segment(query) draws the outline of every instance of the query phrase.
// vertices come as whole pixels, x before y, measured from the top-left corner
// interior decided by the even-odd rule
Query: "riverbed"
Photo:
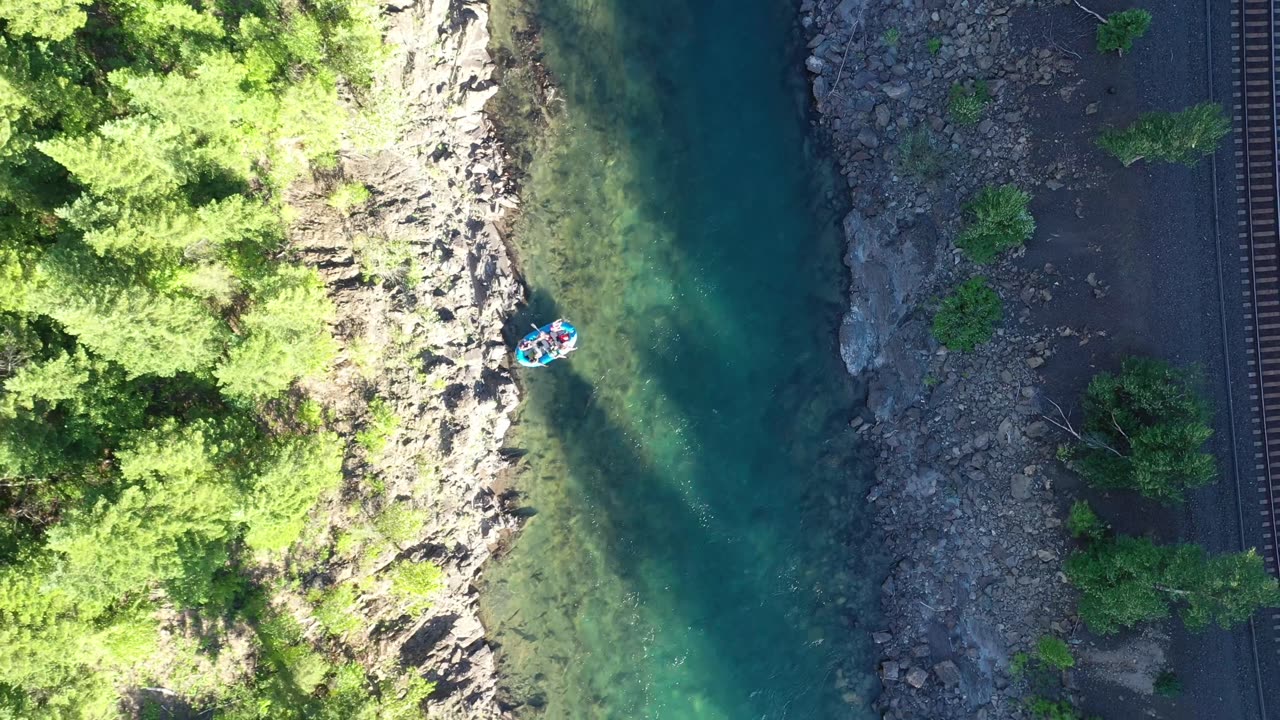
[[[528,718],[870,718],[875,686],[867,630],[875,629],[880,569],[862,502],[870,479],[848,421],[859,411],[859,393],[844,370],[835,344],[844,298],[840,209],[829,201],[840,178],[809,132],[806,95],[791,0],[496,0],[495,26],[521,16],[537,29],[556,98],[526,161],[521,213],[508,238],[529,288],[530,306],[510,324],[512,339],[531,324],[565,316],[580,329],[579,349],[571,358],[520,375],[526,396],[510,445],[520,453],[516,484],[528,520],[513,548],[487,570],[481,610],[500,662],[507,699]]]

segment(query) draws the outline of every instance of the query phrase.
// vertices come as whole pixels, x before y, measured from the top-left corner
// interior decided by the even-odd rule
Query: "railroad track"
[[[1269,572],[1280,577],[1280,239],[1277,212],[1280,208],[1277,177],[1278,146],[1277,41],[1279,17],[1275,0],[1238,0],[1233,15],[1235,47],[1235,99],[1237,104],[1236,173],[1240,202],[1237,212],[1242,271],[1242,292],[1252,413],[1250,435],[1255,463],[1257,501],[1265,537],[1262,551]],[[1270,612],[1261,640],[1272,639],[1272,649],[1280,648],[1280,612]]]

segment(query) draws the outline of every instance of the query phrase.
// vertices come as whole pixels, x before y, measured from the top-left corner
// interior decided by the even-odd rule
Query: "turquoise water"
[[[789,0],[541,0],[533,4],[495,3],[495,38],[508,34],[509,14],[532,13],[560,99],[527,164],[521,216],[510,237],[531,291],[530,309],[511,323],[513,339],[532,323],[564,315],[580,328],[580,349],[570,360],[521,373],[526,396],[512,446],[522,451],[516,484],[531,518],[512,549],[487,571],[481,609],[505,674],[505,694],[528,717],[710,720],[866,718],[875,687],[866,632],[874,628],[878,586],[862,504],[867,482],[848,423],[858,408],[834,342],[844,299],[838,214],[825,200],[834,185],[830,165],[806,138],[805,89],[791,41],[795,10]]]

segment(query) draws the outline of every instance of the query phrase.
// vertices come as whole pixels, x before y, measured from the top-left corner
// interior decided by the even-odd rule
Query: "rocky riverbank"
[[[1036,48],[1014,43],[1010,18],[1039,10],[1028,3],[951,1],[899,4],[862,0],[803,0],[800,19],[807,35],[814,102],[847,179],[853,209],[844,221],[851,274],[850,307],[841,329],[841,350],[849,371],[868,381],[868,413],[853,422],[878,456],[877,483],[870,494],[893,566],[882,588],[882,607],[889,626],[876,634],[883,691],[877,706],[886,718],[1023,718],[1022,689],[1009,671],[1009,659],[1044,634],[1070,635],[1069,591],[1059,566],[1067,545],[1054,495],[1054,440],[1043,417],[1036,369],[1044,365],[1059,341],[1088,342],[1073,331],[1038,328],[1030,320],[1031,308],[1050,300],[1056,280],[1053,266],[1029,272],[1009,258],[981,268],[963,259],[950,243],[960,225],[963,202],[984,185],[1013,183],[1033,192],[1042,183],[1030,173],[1029,88],[1071,75],[1074,61],[1046,36]],[[928,335],[934,300],[966,276],[986,275],[1004,300],[1005,322],[995,338],[971,354],[948,353]],[[979,123],[963,127],[948,117],[948,99],[956,87],[992,96]]]
[[[437,685],[429,706],[435,718],[499,718],[494,660],[476,613],[476,578],[500,532],[514,525],[490,487],[504,463],[497,454],[517,401],[517,389],[508,372],[501,327],[522,294],[495,223],[517,203],[502,178],[503,156],[483,107],[494,92],[486,3],[445,0],[393,0],[388,7],[390,62],[379,82],[390,91],[389,113],[406,110],[393,142],[374,152],[344,154],[335,172],[296,192],[289,202],[299,211],[291,236],[293,252],[321,272],[337,309],[334,329],[342,349],[336,372],[312,390],[323,402],[337,430],[369,448],[359,433],[392,425],[386,446],[346,460],[344,496],[328,508],[333,555],[306,590],[373,575],[396,559],[429,560],[444,568],[445,585],[428,610],[405,615],[378,587],[364,582],[358,610],[366,621],[346,646],[366,667],[413,666]],[[395,543],[386,553],[365,549],[360,557],[348,557],[342,546],[369,520]],[[370,198],[349,210],[333,203],[335,189],[354,184],[366,186]],[[408,510],[407,533],[397,536],[383,526],[393,510]]]

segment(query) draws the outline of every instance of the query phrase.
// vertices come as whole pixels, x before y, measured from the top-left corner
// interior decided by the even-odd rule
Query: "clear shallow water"
[[[824,202],[831,169],[806,140],[805,88],[789,43],[795,12],[789,0],[503,0],[495,3],[495,37],[503,37],[506,13],[530,11],[540,29],[546,64],[564,101],[531,154],[521,216],[511,238],[531,291],[530,309],[512,323],[511,336],[560,314],[581,331],[580,350],[567,362],[523,373],[526,398],[512,446],[524,449],[518,485],[532,516],[512,551],[487,570],[481,610],[505,671],[508,695],[531,717],[639,719],[866,718],[874,682],[866,631],[874,628],[878,586],[861,505],[867,484],[848,425],[856,400],[834,345],[843,296],[838,215]]]

